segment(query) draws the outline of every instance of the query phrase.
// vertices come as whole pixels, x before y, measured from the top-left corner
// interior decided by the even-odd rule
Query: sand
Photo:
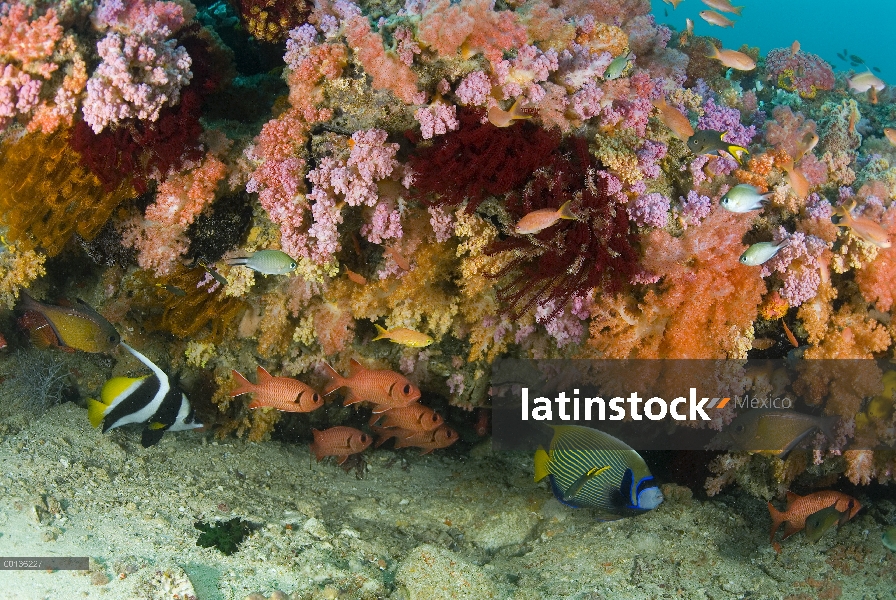
[[[167,433],[159,445],[145,450],[139,444],[139,429],[120,429],[104,434],[90,427],[84,408],[65,402],[39,415],[7,415],[0,439],[0,556],[90,556],[90,571],[0,571],[0,599],[11,600],[98,598],[113,600],[195,598],[211,600],[266,598],[279,589],[289,598],[514,599],[789,598],[896,598],[896,555],[880,543],[881,521],[896,514],[893,502],[865,510],[839,531],[830,531],[814,546],[798,535],[784,543],[782,555],[775,555],[768,541],[769,518],[765,503],[736,490],[705,502],[693,499],[686,488],[666,487],[667,501],[647,515],[609,523],[596,522],[587,510],[570,510],[552,498],[546,486],[533,482],[528,454],[494,454],[486,440],[466,455],[419,455],[415,449],[368,451],[366,469],[346,473],[330,460],[311,462],[307,446],[276,442],[250,443],[237,439],[217,440],[208,432]],[[196,521],[228,520],[237,516],[252,523],[254,530],[232,556],[197,545]]]

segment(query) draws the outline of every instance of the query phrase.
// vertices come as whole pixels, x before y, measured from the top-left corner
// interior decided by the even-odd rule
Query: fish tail
[[[739,16],[742,16],[742,10],[746,7],[744,6],[732,6],[731,11]]]
[[[739,165],[743,166],[744,157],[750,155],[749,151],[745,148],[741,146],[735,145],[728,145],[726,150],[736,161]]]
[[[330,382],[325,387],[323,391],[324,396],[329,395],[340,388],[345,386],[347,380],[343,377],[331,366],[325,361],[323,363],[327,374],[330,378]]]
[[[222,262],[230,266],[238,266],[245,265],[248,261],[250,257],[236,257],[232,258],[226,259]],[[207,269],[211,267],[206,265],[202,265]]]
[[[96,428],[101,424],[105,416],[106,405],[95,399],[89,398],[87,399],[88,411],[88,417],[92,427]]]
[[[719,58],[718,48],[711,42],[708,44],[710,49],[708,54],[706,56],[711,59],[715,59]]]
[[[235,381],[237,382],[238,386],[230,392],[230,396],[233,397],[254,391],[255,386],[236,370],[232,370],[232,374]]]
[[[559,209],[558,214],[561,219],[570,219],[574,220],[578,218],[571,211],[569,207],[571,200],[567,200]]]
[[[537,482],[542,480],[550,474],[548,466],[550,460],[548,454],[543,448],[539,448],[535,453],[534,461],[535,481]]]
[[[378,334],[372,341],[375,341],[385,339],[389,339],[389,332],[384,328],[378,324],[374,324]]]
[[[774,538],[777,530],[786,519],[785,514],[779,511],[773,506],[771,502],[768,502],[768,507],[772,522],[770,533],[770,543],[775,544]]]
[[[511,119],[529,119],[533,117],[533,111],[526,109],[522,108],[522,97],[518,97],[514,102],[509,111]]]

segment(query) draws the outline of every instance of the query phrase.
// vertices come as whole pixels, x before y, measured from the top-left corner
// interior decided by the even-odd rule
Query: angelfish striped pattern
[[[652,475],[640,455],[621,440],[599,431],[584,426],[552,426],[554,433],[548,453],[541,456],[536,452],[536,481],[550,474],[552,490],[560,501],[575,508],[593,508],[602,513],[601,518],[608,519],[619,518],[631,509],[650,510],[639,507],[638,492],[644,489],[644,484],[652,486]],[[576,487],[580,488],[568,495]]]

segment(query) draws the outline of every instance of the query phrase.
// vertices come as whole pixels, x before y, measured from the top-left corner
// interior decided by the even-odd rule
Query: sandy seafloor
[[[368,451],[364,477],[345,472],[329,459],[309,466],[308,446],[275,442],[251,443],[238,439],[215,440],[211,433],[167,433],[157,447],[142,449],[138,430],[115,430],[105,435],[90,427],[84,409],[67,402],[37,415],[8,411],[0,420],[0,556],[91,556],[91,571],[0,571],[0,599],[9,600],[100,598],[111,600],[184,598],[191,593],[201,600],[235,599],[282,590],[289,598],[512,599],[559,598],[592,599],[664,598],[721,599],[896,598],[896,554],[881,545],[881,525],[867,510],[813,546],[799,535],[785,542],[783,554],[776,555],[768,541],[769,519],[765,503],[736,490],[705,502],[690,498],[685,488],[666,487],[667,501],[649,515],[608,523],[597,522],[587,510],[570,510],[553,499],[545,485],[533,483],[529,455],[493,453],[487,440],[465,455],[419,455],[417,449]],[[228,519],[240,516],[259,526],[233,556],[197,546],[196,520]],[[874,509],[894,514],[896,503]],[[11,401],[0,389],[0,401]]]

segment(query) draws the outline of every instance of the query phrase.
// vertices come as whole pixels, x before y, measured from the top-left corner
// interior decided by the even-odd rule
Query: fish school
[[[713,420],[705,410],[712,409],[721,409],[729,402],[730,398],[720,398],[698,397],[696,388],[690,388],[689,397],[676,397],[670,402],[660,397],[654,397],[644,400],[634,391],[627,398],[614,397],[607,401],[599,397],[581,399],[578,397],[579,389],[574,389],[572,397],[561,391],[553,401],[546,397],[539,397],[532,399],[530,408],[529,387],[521,387],[521,417],[523,421],[552,421],[556,418],[565,421],[579,421],[583,414],[586,421],[594,419],[604,421],[641,420],[645,417],[650,420],[658,421],[670,416],[675,420],[682,421]],[[608,408],[613,413],[608,415]]]

